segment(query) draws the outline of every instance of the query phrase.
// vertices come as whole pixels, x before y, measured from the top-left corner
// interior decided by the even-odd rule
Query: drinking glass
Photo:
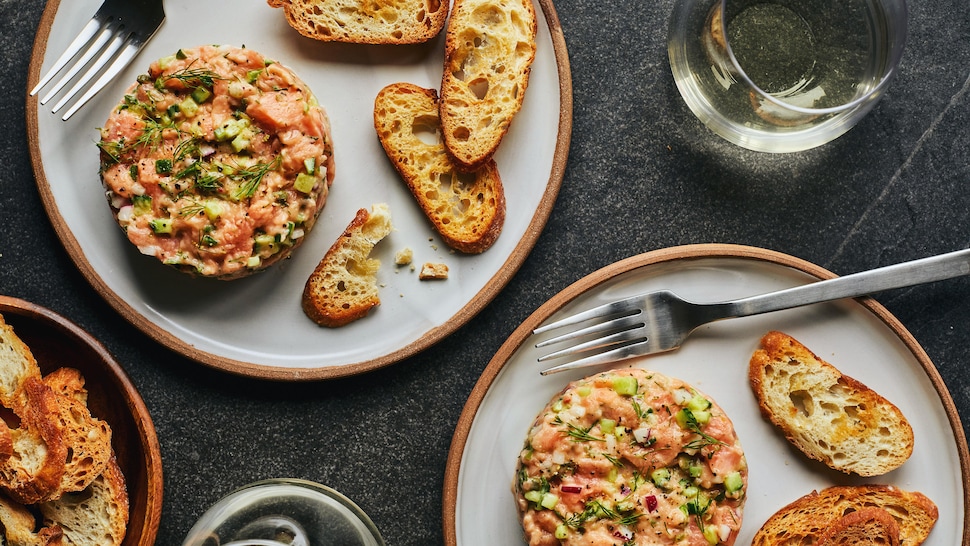
[[[815,147],[839,137],[855,125],[879,100],[897,69],[905,44],[907,12],[905,0],[676,0],[669,27],[668,55],[675,82],[687,105],[702,122],[720,136],[742,147],[765,152],[795,152]]]
[[[214,504],[190,530],[182,546],[384,546],[385,542],[369,517],[353,502],[335,490],[317,483],[296,479],[272,479],[253,483],[236,490]]]

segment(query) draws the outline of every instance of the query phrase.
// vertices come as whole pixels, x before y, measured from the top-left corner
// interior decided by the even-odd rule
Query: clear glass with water
[[[385,546],[385,542],[373,522],[357,505],[334,489],[310,481],[295,479],[271,479],[247,485],[222,498],[203,515],[189,532],[181,546]]]
[[[907,10],[905,0],[676,0],[670,24],[668,51],[673,76],[684,100],[697,117],[716,133],[734,143],[750,149],[769,152],[793,152],[816,147],[845,133],[875,105],[898,67],[905,43]]]

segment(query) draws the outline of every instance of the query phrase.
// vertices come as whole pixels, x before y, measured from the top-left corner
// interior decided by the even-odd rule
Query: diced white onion
[[[634,437],[638,443],[645,443],[650,437],[651,433],[651,429],[647,427],[639,427],[633,431]]]
[[[106,195],[110,202],[112,208],[116,209],[120,209],[128,203],[128,199],[108,190]]]
[[[133,205],[128,205],[120,208],[118,212],[117,218],[120,224],[127,224],[131,220],[134,215]]]
[[[675,402],[679,405],[683,405],[690,401],[694,396],[687,390],[683,389],[679,389],[674,392],[674,398]]]

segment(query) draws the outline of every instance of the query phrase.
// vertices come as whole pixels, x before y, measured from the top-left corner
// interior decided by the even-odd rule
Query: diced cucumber
[[[243,130],[249,126],[249,120],[244,118],[242,119],[233,119],[226,122],[214,130],[214,135],[217,140],[222,141],[229,141],[239,135]]]
[[[222,212],[222,205],[220,201],[213,199],[209,199],[204,203],[203,207],[206,214],[209,220],[213,221],[217,219],[221,216]]]
[[[658,487],[662,487],[666,485],[669,481],[671,476],[671,471],[667,468],[658,468],[651,473],[651,478],[654,484]]]
[[[275,244],[277,242],[273,236],[266,234],[260,234],[255,237],[254,241],[257,247],[269,247]]]
[[[294,183],[294,189],[305,194],[310,194],[316,184],[317,180],[315,176],[300,172],[298,175]]]
[[[713,546],[717,545],[720,541],[717,530],[716,526],[712,525],[706,525],[703,529],[703,535],[709,545]]]
[[[688,403],[687,406],[692,412],[703,411],[708,410],[711,406],[711,402],[707,399],[700,395],[694,395]]]
[[[611,434],[615,431],[616,421],[614,420],[605,418],[601,418],[599,422],[600,427],[601,431],[605,434]]]
[[[637,393],[638,385],[636,377],[630,376],[618,376],[613,379],[612,384],[614,391],[621,395],[628,396],[632,396]]]
[[[177,60],[177,55],[171,55],[160,58],[158,62],[159,64],[159,68],[163,70],[165,69]]]
[[[208,89],[200,86],[193,89],[190,96],[198,104],[202,104],[212,96],[212,92]]]
[[[739,471],[729,473],[725,478],[724,483],[725,489],[728,494],[735,493],[741,490],[743,486],[743,479]]]
[[[568,525],[561,523],[557,526],[554,534],[556,538],[560,540],[564,540],[568,538]]]
[[[545,493],[542,497],[540,504],[543,508],[551,510],[551,509],[555,508],[559,501],[558,496],[552,493]]]
[[[251,142],[247,132],[243,132],[238,135],[232,140],[231,145],[234,151],[238,153],[249,148]]]
[[[312,175],[316,173],[316,161],[315,157],[305,158],[304,162],[305,172]]]
[[[153,232],[157,234],[172,234],[172,219],[168,218],[155,218],[150,221],[149,224]]]
[[[195,101],[192,97],[187,97],[179,103],[179,106],[181,113],[190,118],[195,116],[198,112],[199,108],[199,103]]]
[[[132,198],[133,209],[136,214],[142,214],[150,212],[152,209],[152,198],[147,195],[134,195]]]
[[[157,174],[171,174],[173,165],[171,159],[158,159],[155,163],[155,170]]]

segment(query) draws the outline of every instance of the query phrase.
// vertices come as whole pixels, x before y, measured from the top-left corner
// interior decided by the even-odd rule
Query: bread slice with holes
[[[819,537],[818,546],[900,546],[900,532],[899,525],[889,512],[881,508],[866,507],[841,517],[835,522]]]
[[[304,36],[324,42],[341,42],[367,44],[413,44],[429,41],[440,33],[447,19],[449,4],[447,0],[385,0],[378,2],[370,0],[268,0],[269,6],[283,9],[288,24]]]
[[[61,480],[64,474],[68,448],[65,442],[63,427],[56,417],[59,411],[55,394],[43,381],[39,366],[30,350],[0,316],[0,404],[10,422],[1,426],[0,439],[0,486],[17,502],[31,504],[60,495]]]
[[[83,490],[104,471],[112,455],[111,428],[106,422],[93,416],[87,406],[87,391],[83,377],[78,370],[71,368],[60,368],[44,376],[44,382],[53,390],[59,410],[56,417],[60,422],[65,442],[68,448],[64,474],[61,479],[60,489],[64,492],[74,492]]]
[[[306,282],[302,298],[302,306],[306,315],[320,325],[328,327],[339,327],[364,317],[380,303],[376,273],[380,266],[380,260],[369,257],[375,246],[392,231],[390,210],[386,204],[380,203],[372,206],[371,210],[360,208],[355,217],[318,264]]]
[[[29,508],[12,500],[5,495],[0,494],[0,539],[0,544],[14,546],[63,546],[63,531],[57,526],[38,528],[37,518]]]
[[[445,34],[445,55],[441,87],[440,115],[445,146],[459,168],[466,171],[473,171],[481,167],[493,156],[523,104],[536,52],[537,20],[532,0],[455,0]]]
[[[60,529],[65,537],[64,544],[72,546],[119,546],[124,540],[129,519],[129,499],[125,479],[113,453],[103,472],[82,491],[67,493],[57,500],[41,503],[38,507],[46,527]]]
[[[488,249],[497,239],[502,231],[506,210],[504,190],[496,163],[491,158],[475,171],[466,173],[460,171],[449,157],[440,138],[439,103],[437,91],[408,83],[394,83],[383,88],[375,98],[374,123],[380,142],[391,162],[404,181],[426,217],[448,246],[463,253],[481,253]]]
[[[750,360],[749,381],[763,416],[780,429],[788,440],[807,456],[841,472],[867,477],[881,475],[896,469],[910,457],[914,444],[913,430],[903,413],[891,402],[859,381],[843,374],[833,365],[821,359],[789,335],[774,331],[766,334]]]
[[[900,544],[907,546],[917,546],[927,539],[939,517],[938,509],[932,501],[920,492],[908,491],[885,485],[870,484],[855,486],[835,486],[806,494],[780,509],[765,522],[752,539],[751,546],[822,546],[820,539],[829,531],[846,525],[845,518],[854,512],[874,508],[885,511],[894,519],[898,527]]]

